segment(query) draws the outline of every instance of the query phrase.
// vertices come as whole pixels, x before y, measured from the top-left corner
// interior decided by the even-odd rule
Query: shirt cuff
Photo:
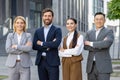
[[[18,49],[18,45],[16,45],[15,49]]]
[[[94,47],[93,46],[93,42],[90,42],[90,46]]]
[[[43,42],[41,42],[41,46],[43,46]]]

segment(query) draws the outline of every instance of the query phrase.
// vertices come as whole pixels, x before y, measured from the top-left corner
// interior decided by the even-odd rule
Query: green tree
[[[120,0],[110,0],[112,1],[108,2],[108,13],[107,17],[111,20],[114,20],[119,19],[120,21]]]
[[[119,38],[118,51],[118,58],[119,60],[120,50],[120,0],[110,0],[112,1],[108,2],[108,13],[107,17],[111,20],[119,20]]]

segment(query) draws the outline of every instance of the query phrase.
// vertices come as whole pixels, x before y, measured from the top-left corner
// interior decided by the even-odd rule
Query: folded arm
[[[104,39],[100,41],[94,41],[96,42],[87,41],[86,39],[85,44],[85,49],[87,49],[91,51],[93,51],[95,49],[103,49],[108,48],[112,45],[114,38],[113,32],[114,31],[110,30],[109,31]]]
[[[61,29],[59,28],[57,28],[55,32],[55,39],[54,37],[53,41],[45,42],[44,41],[42,46],[48,48],[58,48],[59,44],[60,45],[62,37]]]
[[[17,45],[17,49],[23,51],[24,52],[28,52],[32,50],[32,37],[30,33],[27,37],[27,41],[25,45]]]
[[[68,56],[69,55],[70,57],[73,55],[76,56],[80,55],[82,53],[83,47],[84,47],[83,36],[81,35],[79,37],[77,41],[77,45],[75,46],[75,48],[71,48],[71,49],[63,49],[63,48],[59,51],[59,54],[62,57],[62,56],[64,57],[64,56]],[[71,56],[70,56],[71,55]]]
[[[6,40],[6,44],[5,48],[7,53],[14,54],[19,54],[23,51],[17,50],[18,49],[11,47],[13,46],[12,41],[12,33],[11,33],[9,34],[8,35]],[[15,43],[14,45],[16,45]]]

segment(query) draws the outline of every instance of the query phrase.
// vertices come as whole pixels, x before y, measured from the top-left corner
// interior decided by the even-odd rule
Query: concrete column
[[[61,14],[60,17],[61,15],[61,20],[60,21],[62,26],[63,24],[63,0],[61,0],[60,4],[62,5],[60,6],[61,8],[60,7]]]
[[[24,7],[24,0],[17,0],[16,3],[17,9],[16,7],[17,15],[24,16],[24,9],[23,11]]]
[[[55,4],[51,6],[53,7],[52,8],[54,13],[54,22],[53,20],[54,24],[57,24],[59,20],[58,19],[58,10],[59,12],[58,7],[58,0],[52,0],[52,4]]]
[[[0,25],[4,23],[5,17],[5,1],[4,0],[0,0]]]
[[[10,15],[11,11],[10,2],[10,0],[4,0],[6,1],[5,4],[5,8],[6,6],[5,10],[6,14],[6,18],[10,18],[11,13]]]
[[[72,8],[72,0],[70,0],[70,7],[69,5],[70,11],[70,18],[72,15],[72,11],[73,13]]]
[[[69,2],[68,4],[68,0],[66,0],[66,19],[69,18],[68,11],[69,7],[68,6]]]
[[[30,4],[29,0],[23,0],[23,11],[24,17],[29,17]]]

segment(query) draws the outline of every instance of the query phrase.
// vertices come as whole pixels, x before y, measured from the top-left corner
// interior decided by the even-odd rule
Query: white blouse
[[[69,46],[73,38],[74,34],[74,32],[70,33],[68,33],[68,36],[66,42],[67,49],[64,50],[64,52],[60,51],[59,52],[59,56],[62,57],[72,57],[72,55],[76,56],[80,55],[83,49],[84,45],[84,43],[83,36],[81,34],[78,38],[77,43],[75,47],[76,48],[73,48],[69,49]],[[61,48],[63,48],[63,39],[61,43]]]
[[[20,45],[22,34],[18,35],[20,34],[17,34],[18,44],[19,45]],[[20,55],[17,55],[17,60],[20,60]]]

